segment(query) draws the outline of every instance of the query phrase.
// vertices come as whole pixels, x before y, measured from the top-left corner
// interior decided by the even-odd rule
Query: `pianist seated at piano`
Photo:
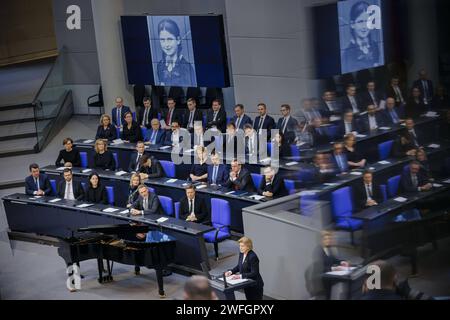
[[[380,188],[379,184],[373,182],[373,175],[371,171],[366,171],[363,175],[363,181],[358,183],[353,189],[355,197],[354,198],[357,210],[362,210],[366,208],[378,205],[382,202],[382,197]]]
[[[88,180],[88,184],[89,184],[85,197],[85,201],[90,202],[88,203],[108,204],[108,201],[107,194],[105,186],[101,183],[99,175],[94,172],[89,175]]]
[[[206,162],[207,160],[207,151],[205,147],[203,146],[198,146],[196,149],[196,158],[194,162],[191,167],[190,176],[189,176],[191,181],[194,182],[206,182],[208,177],[208,166]]]
[[[357,169],[364,168],[366,164],[366,160],[361,153],[358,152],[357,148],[356,139],[354,135],[350,133],[351,134],[347,134],[344,138],[344,145],[345,151],[347,158],[347,162],[351,170],[352,169]]]
[[[49,179],[45,174],[41,174],[39,167],[37,164],[34,163],[29,166],[30,175],[25,180],[25,194],[30,195],[41,196],[50,195],[52,191]]]
[[[151,120],[151,129],[147,130],[146,134],[144,138],[145,144],[150,145],[159,145],[163,144],[165,138],[165,134],[166,134],[165,130],[161,129],[161,125],[158,119],[157,120],[156,118]]]
[[[258,188],[258,194],[270,198],[285,195],[284,184],[282,179],[279,174],[276,174],[274,168],[270,167],[266,167],[263,171],[264,175]]]
[[[127,208],[131,207],[133,203],[137,200],[139,196],[139,192],[138,188],[141,184],[141,178],[139,173],[133,173],[130,179],[130,181],[128,191]]]
[[[73,181],[73,176],[71,168],[65,168],[62,175],[64,179],[58,184],[57,192],[57,196],[64,199],[71,200],[84,200],[85,194],[84,190],[80,182]]]
[[[141,215],[152,214],[164,214],[159,200],[156,194],[149,191],[146,185],[141,184],[138,188],[139,194],[139,198],[131,205],[130,213],[135,216]]]
[[[73,147],[73,140],[70,138],[65,138],[63,141],[64,149],[60,151],[57,160],[56,159],[55,164],[58,168],[59,166],[72,167],[80,167],[81,165],[81,160],[79,152],[77,148]],[[62,163],[60,162],[63,161]]]
[[[98,139],[95,143],[94,168],[96,169],[111,170],[115,170],[116,166],[115,161],[113,155],[110,151],[107,150],[107,145],[105,141],[100,139]]]
[[[208,217],[208,213],[204,199],[197,195],[195,187],[196,186],[190,185],[185,188],[186,196],[180,200],[180,208],[179,215],[180,219],[192,222],[200,223],[204,223]]]
[[[159,178],[164,176],[163,170],[161,165],[159,161],[155,158],[154,157],[147,154],[144,154],[140,160],[140,168],[138,172],[142,180],[155,178]]]
[[[225,187],[236,191],[241,191],[254,192],[253,184],[250,172],[244,167],[242,163],[241,163],[236,159],[232,161],[228,180],[224,184]]]

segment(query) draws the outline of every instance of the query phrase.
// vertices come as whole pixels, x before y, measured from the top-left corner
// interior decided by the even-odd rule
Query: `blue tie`
[[[394,123],[398,123],[399,121],[398,117],[395,111],[393,109],[391,112],[391,116],[393,119]]]
[[[157,131],[153,130],[152,133],[151,139],[150,139],[152,144],[155,144]]]
[[[118,126],[121,126],[121,113],[119,108],[117,108],[117,120]]]
[[[213,173],[212,180],[213,184],[216,184],[217,176],[217,171],[218,167],[216,166],[215,165],[213,169]]]
[[[344,165],[343,160],[341,155],[339,155],[337,156],[338,162],[338,164],[342,172],[343,170],[344,172],[345,167],[344,169]]]

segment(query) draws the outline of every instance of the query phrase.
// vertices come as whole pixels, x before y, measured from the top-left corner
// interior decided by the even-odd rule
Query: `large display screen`
[[[341,72],[343,74],[384,65],[385,61],[384,54],[383,29],[382,19],[381,0],[347,0],[338,2],[338,11],[341,67]]]
[[[224,32],[223,19],[222,15],[211,15],[207,16],[122,16],[121,21],[129,84],[149,84],[161,86],[201,87],[229,87],[229,75]]]

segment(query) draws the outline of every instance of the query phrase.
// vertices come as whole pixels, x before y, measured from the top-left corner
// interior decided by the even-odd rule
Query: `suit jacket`
[[[422,99],[420,99],[418,103],[413,99],[409,98],[405,106],[405,113],[406,117],[417,118],[424,112],[428,109],[424,104]]]
[[[88,202],[95,203],[108,204],[108,201],[106,189],[104,185],[99,184],[99,186],[95,189],[88,187],[88,189],[85,195],[85,199],[84,200]]]
[[[360,100],[364,107],[367,108],[368,105],[372,105],[373,104],[379,107],[380,101],[384,99],[383,95],[380,92],[376,91],[375,90],[374,95],[375,101],[373,101],[372,97],[369,92],[370,91],[366,90],[360,94]]]
[[[221,163],[218,167],[216,180],[216,184],[219,185],[224,185],[227,181],[229,178],[229,174],[226,165],[222,164]],[[213,175],[214,164],[211,164],[209,165],[208,166],[208,174],[207,183],[209,184],[213,184],[213,179],[212,181]]]
[[[427,97],[430,102],[432,100],[434,96],[434,92],[433,83],[431,80],[425,80],[427,84]],[[421,93],[421,98],[422,102],[425,96],[425,89],[422,80],[418,79],[419,80],[414,81],[413,85],[413,89],[415,87],[419,88],[419,89]]]
[[[72,184],[74,197],[77,200],[83,200],[85,195],[85,191],[80,182],[79,182],[72,180]],[[63,180],[58,183],[57,193],[58,197],[63,198],[64,198],[65,194],[66,186],[66,182],[67,181]]]
[[[280,133],[284,136],[285,136],[287,132],[291,132],[295,131],[298,125],[298,121],[294,118],[291,116],[290,116],[286,126],[285,127],[285,131],[281,131],[283,130],[282,125],[284,117],[279,118],[278,122],[277,123],[276,128],[280,130]]]
[[[157,120],[158,116],[158,113],[154,107],[152,106],[147,114],[147,124],[146,126],[149,130],[151,127],[151,120],[156,118]],[[144,116],[145,110],[145,108],[141,108],[139,109],[138,120],[137,118],[139,126],[143,125]]]
[[[143,197],[139,196],[137,200],[133,203],[131,207],[138,210],[144,210],[144,216],[145,215],[150,214],[163,214],[162,206],[161,205],[158,197],[156,194],[149,192],[148,201],[148,208],[146,211],[143,207]]]
[[[51,195],[52,191],[52,190],[49,179],[48,178],[45,174],[41,173],[40,174],[38,179],[39,181],[39,186],[41,190],[43,190],[46,196]],[[33,195],[35,190],[36,192],[38,189],[34,179],[31,175],[25,178],[25,193],[29,195]]]
[[[226,131],[226,126],[227,122],[226,113],[223,107],[221,107],[218,112],[216,119],[216,121],[213,121],[214,117],[214,112],[212,109],[208,110],[207,116],[207,120],[206,129],[209,129],[216,125],[217,129],[223,133]]]
[[[313,140],[313,145],[317,147],[318,146],[329,144],[330,140],[330,138],[326,133],[326,129],[322,127],[320,131],[322,132],[320,132],[315,128],[311,128],[311,133]]]
[[[359,121],[360,123],[361,132],[369,132],[370,130],[369,115],[367,114],[363,115],[365,116],[360,117]],[[377,112],[375,115],[376,123],[377,121],[377,126],[378,128],[383,126],[385,125],[384,118],[381,113]]]
[[[258,187],[258,194],[262,195],[264,191],[265,192],[268,192],[266,191],[273,193],[273,197],[281,196],[286,194],[284,187],[284,183],[282,178],[281,178],[279,174],[275,174],[274,176],[271,184],[266,184],[265,176],[263,176],[263,180],[262,178],[260,185]]]
[[[404,192],[411,193],[418,192],[418,189],[414,187],[412,181],[411,174],[409,170],[407,170],[402,172],[400,183],[402,191]],[[425,170],[420,170],[417,174],[417,179],[418,183],[417,187],[421,187],[429,182],[428,177],[424,171]]]
[[[199,197],[198,194],[195,196],[194,205],[194,213],[197,218],[197,223],[203,223],[208,217],[208,213],[204,199]],[[185,220],[189,215],[189,201],[186,196],[180,200],[180,208],[179,215],[180,219]]]
[[[225,187],[236,190],[241,190],[249,192],[253,192],[254,190],[252,179],[250,173],[247,169],[242,167],[236,179],[237,180],[232,181],[230,180],[230,176],[224,185]]]
[[[386,107],[386,109],[382,111],[384,116],[385,123],[388,125],[393,125],[395,124],[392,116],[389,110]],[[393,112],[395,112],[399,120],[405,118],[401,108],[397,107],[393,109]]]
[[[334,163],[335,168],[340,172],[340,173],[349,171],[350,167],[349,169],[348,161],[347,157],[345,153],[343,153],[342,155],[341,153],[343,160],[343,168],[339,167],[338,162],[336,157],[337,156],[333,154],[332,159]]]
[[[401,101],[397,101],[397,96],[394,89],[391,85],[389,85],[386,90],[386,95],[387,97],[391,97],[395,99],[396,101],[396,106],[400,106],[401,105]],[[400,86],[399,85],[399,89],[401,93],[402,97],[404,101],[405,103],[407,98],[407,97],[405,94],[405,90]]]
[[[159,129],[156,134],[155,144],[158,145],[163,144],[166,135],[166,131],[162,129]],[[153,135],[153,130],[151,129],[146,132],[146,136],[144,137],[144,141],[151,141],[152,133]]]
[[[140,127],[137,123],[133,121],[130,129],[127,128],[129,127],[125,124],[122,131],[121,138],[126,141],[128,141],[132,143],[135,143],[142,140],[142,132]]]
[[[172,134],[174,133],[170,130],[167,130],[165,136],[163,144],[166,145],[173,145],[172,138]],[[179,136],[179,142],[180,146],[181,146],[183,139],[183,137],[180,131]]]
[[[355,207],[360,211],[366,208],[367,198],[366,188],[364,182],[360,181],[357,186],[356,185],[354,189],[353,187],[354,195]],[[372,182],[372,196],[371,198],[379,204],[382,203],[383,199],[380,188],[379,184],[378,184],[373,181]]]
[[[247,254],[245,261],[243,261],[243,254],[239,253],[238,263],[231,271],[233,274],[240,273],[244,279],[251,279],[256,281],[256,287],[261,288],[265,285],[259,271],[259,260],[256,254],[252,249]]]
[[[107,139],[108,141],[112,141],[116,139],[117,139],[117,132],[115,127],[113,126],[115,125],[110,124],[105,131],[103,125],[98,126],[98,127],[95,139]]]
[[[182,115],[180,110],[175,108],[173,111],[171,119],[171,122],[176,121],[178,121],[181,127],[182,121]],[[168,107],[167,109],[166,107],[164,110],[163,108],[162,116],[161,120],[164,120],[166,123],[166,125],[170,126],[171,124],[172,123],[167,123],[167,118],[169,111]]]
[[[324,116],[325,117],[329,118],[332,115],[341,115],[343,110],[342,111],[342,107],[339,101],[334,101],[334,110],[331,110],[328,106],[324,100],[322,100],[320,106],[319,104],[319,109],[320,111]]]
[[[242,129],[242,131],[245,124],[249,124],[253,125],[253,121],[248,115],[244,114],[239,124],[239,128],[235,128],[238,129]],[[233,115],[232,121],[236,126],[237,124],[237,118],[239,118],[235,115],[234,117]]]
[[[130,108],[127,106],[122,106],[121,111],[121,122],[123,126],[125,124],[125,120],[124,117],[127,112],[131,112]],[[118,126],[117,109],[117,107],[114,107],[112,110],[112,124],[116,126]]]
[[[324,266],[323,273],[329,272],[332,271],[332,267],[334,266],[338,266],[341,264],[341,260],[340,260],[334,256],[332,252],[329,251],[329,255],[328,253],[327,255],[323,249],[321,251],[322,255],[323,265]]]
[[[138,151],[137,153],[136,151],[131,154],[130,159],[129,165],[127,170],[129,171],[127,172],[134,172],[139,171],[140,167],[141,166],[137,163]],[[137,165],[139,165],[138,168],[138,170],[136,170]],[[141,159],[143,155],[142,155],[139,160]]]
[[[344,120],[340,120],[338,124],[338,128],[337,131],[339,136],[342,137],[346,134],[345,131],[345,124]],[[355,119],[353,119],[352,124],[352,131],[361,132],[360,123]]]
[[[262,129],[266,129],[267,131],[267,138],[270,139],[271,137],[271,130],[276,128],[275,120],[270,116],[267,113],[264,118],[264,121],[262,125]],[[260,126],[261,117],[259,116],[255,117],[254,126],[255,131],[259,131],[258,130]]]
[[[224,147],[224,151],[225,155],[229,152],[235,159],[237,156],[237,149],[238,149],[237,145],[238,143],[236,134],[235,136],[234,134],[233,138],[229,139],[229,135],[226,134],[221,137],[223,142]]]
[[[341,104],[344,111],[347,110],[353,110],[353,108],[349,98],[346,94],[343,98],[342,96]],[[364,111],[365,111],[367,106],[364,106],[364,105],[359,97],[357,95],[354,97],[359,111],[360,113]]]
[[[180,124],[181,126],[182,127],[187,129],[188,127],[190,114],[190,110],[185,110],[182,123]],[[201,110],[197,109],[194,112],[193,119],[193,123],[197,122],[198,121],[203,123],[203,115]]]

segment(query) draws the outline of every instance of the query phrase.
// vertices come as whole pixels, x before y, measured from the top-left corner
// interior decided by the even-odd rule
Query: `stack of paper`
[[[104,209],[101,211],[108,213],[112,213],[117,211],[120,209],[114,208],[109,207],[109,208]]]
[[[88,140],[85,140],[82,142],[88,144],[94,142],[94,140],[90,139],[86,139]]]
[[[163,150],[165,150],[171,148],[171,146],[162,146],[158,149]]]
[[[168,220],[168,218],[164,217],[162,217],[156,220],[158,223],[162,223]]]
[[[113,140],[112,144],[121,144],[125,142],[121,139],[116,139],[114,140]]]
[[[92,171],[92,169],[86,169],[82,170],[82,173],[88,173]]]
[[[367,135],[361,134],[356,134],[356,137],[359,138],[363,138],[367,137]]]
[[[437,112],[433,111],[428,111],[425,115],[425,117],[434,117],[438,116]]]
[[[177,182],[178,179],[170,179],[165,182],[169,183],[173,183]]]
[[[438,144],[431,144],[427,146],[430,148],[436,148],[434,149],[440,148],[440,145]]]
[[[124,210],[118,213],[123,214],[129,214],[130,213],[129,209],[125,209],[127,210]]]
[[[80,208],[84,208],[88,207],[93,206],[93,204],[85,203],[83,204],[78,205],[75,207]]]
[[[203,184],[200,185],[196,187],[197,190],[202,189],[207,187],[207,185]]]
[[[402,203],[407,201],[407,198],[402,197],[398,197],[392,200],[395,200],[393,201],[401,202]]]
[[[438,188],[442,187],[442,184],[434,183],[433,182],[433,187]]]
[[[381,127],[378,129],[383,130],[389,130],[392,128],[388,127]]]
[[[445,183],[450,183],[450,179],[448,179],[446,180],[442,181]]]
[[[295,161],[292,162],[291,162],[284,164],[287,166],[291,166],[296,165],[299,163]]]
[[[60,201],[63,199],[57,198],[55,199],[49,200],[49,203],[55,203]]]
[[[62,171],[67,167],[59,167],[55,170]]]
[[[115,175],[117,176],[121,176],[125,174],[127,174],[127,172],[125,171],[121,171],[123,170],[116,172]]]
[[[356,171],[354,171],[350,173],[351,175],[360,176],[362,175],[362,172]]]
[[[381,160],[383,161],[378,161],[379,164],[385,165],[390,164],[390,162],[385,160]]]
[[[258,201],[264,198],[265,198],[265,196],[259,195],[253,195],[248,197],[250,198]]]

